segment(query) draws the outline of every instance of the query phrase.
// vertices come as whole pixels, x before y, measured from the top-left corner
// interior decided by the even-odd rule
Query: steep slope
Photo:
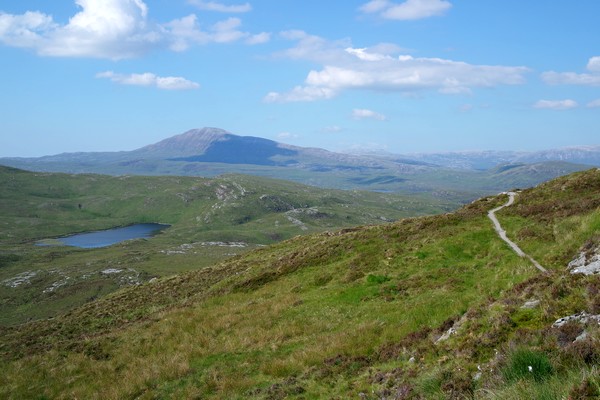
[[[600,279],[596,276],[571,275],[565,268],[569,261],[597,245],[600,228],[600,171],[595,169],[559,179],[521,192],[514,203],[497,214],[512,239],[552,272],[542,275],[525,259],[518,257],[496,234],[486,212],[506,202],[504,195],[482,199],[451,214],[402,220],[392,224],[330,232],[292,239],[198,271],[124,290],[52,320],[37,322],[3,330],[0,347],[5,374],[0,377],[2,395],[18,397],[141,398],[478,398],[557,398],[597,392],[600,379],[594,366],[600,359],[598,326],[573,323],[566,328],[551,325],[560,318],[584,311],[592,316],[600,312]],[[585,330],[586,336],[573,342]]]

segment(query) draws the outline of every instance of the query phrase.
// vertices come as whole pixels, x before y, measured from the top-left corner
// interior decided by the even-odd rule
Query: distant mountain
[[[549,161],[563,161],[573,163],[584,164],[596,166],[600,166],[600,145],[596,146],[584,146],[570,147],[522,154],[513,159],[514,162],[525,162],[529,163]]]
[[[579,146],[533,152],[513,151],[467,151],[459,152],[398,154],[369,152],[368,156],[390,160],[414,160],[425,164],[463,170],[488,170],[499,165],[521,163],[541,163],[551,161],[557,161],[594,166],[600,166],[600,146]]]
[[[133,151],[133,153],[147,156],[170,157],[183,157],[203,154],[212,146],[220,142],[226,141],[234,135],[222,129],[206,127],[201,129],[192,129],[182,134],[171,137],[154,144],[149,145]]]
[[[292,146],[262,138],[247,136],[239,136],[218,128],[202,128],[189,131],[132,151],[112,152],[66,153],[36,158],[1,158],[0,164],[33,171],[79,173],[98,173],[116,175],[192,175],[209,177],[229,173],[242,173],[288,179],[319,186],[350,188],[361,186],[352,182],[356,180],[369,180],[384,171],[384,175],[411,174],[428,167],[412,160],[406,162],[331,152],[323,149]]]
[[[293,146],[258,137],[235,135],[222,129],[206,127],[189,131],[132,151],[110,152],[68,153],[36,158],[1,158],[0,164],[32,171],[78,173],[94,173],[114,175],[168,175],[212,177],[225,174],[237,173],[283,179],[326,188],[355,189],[389,192],[420,193],[426,192],[453,200],[470,201],[477,197],[519,186],[530,186],[558,176],[589,168],[585,165],[600,165],[600,147],[583,147],[535,153],[489,151],[399,155],[387,153],[348,154],[331,152],[323,149]],[[500,164],[504,170],[514,169],[509,173],[499,175],[497,168]],[[536,167],[522,168],[534,162]],[[554,160],[563,162],[559,167]]]

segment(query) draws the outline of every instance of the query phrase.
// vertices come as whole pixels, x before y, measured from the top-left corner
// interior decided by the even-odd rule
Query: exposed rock
[[[580,335],[575,338],[574,342],[579,342],[577,341],[585,340],[588,336],[588,335],[587,331],[584,330]]]
[[[456,332],[456,331],[455,327],[451,327],[440,337],[436,340],[436,343],[438,343],[446,340],[450,338],[450,336],[454,335]]]
[[[102,271],[101,270],[101,274],[104,274],[108,275],[113,274],[118,274],[122,272],[124,270],[120,269],[113,268],[109,268]]]
[[[592,275],[600,273],[600,245],[594,248],[594,249],[586,251],[581,251],[579,255],[573,260],[568,264],[568,269],[570,269],[572,274],[577,274]]]
[[[22,285],[27,285],[31,283],[31,279],[37,275],[37,272],[33,271],[27,271],[17,275],[12,278],[7,279],[1,282],[3,285],[8,287],[15,288]]]
[[[600,326],[600,315],[592,315],[585,312],[580,312],[582,313],[575,314],[561,318],[555,321],[555,322],[551,327],[558,328],[560,327],[571,321],[580,323],[585,324],[592,321],[596,321]]]

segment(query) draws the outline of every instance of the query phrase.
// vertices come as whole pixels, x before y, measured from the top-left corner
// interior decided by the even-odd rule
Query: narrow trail
[[[513,204],[516,194],[515,192],[507,192],[509,199],[507,203],[488,212],[488,216],[493,223],[495,230],[498,234],[500,238],[510,246],[516,254],[517,253],[520,257],[526,258],[533,263],[534,266],[540,271],[544,273],[549,272],[543,267],[534,259],[529,255],[524,252],[517,244],[513,242],[507,237],[506,232],[501,226],[495,214],[498,211]]]

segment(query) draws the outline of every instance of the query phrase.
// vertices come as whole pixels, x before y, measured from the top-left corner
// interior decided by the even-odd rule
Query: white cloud
[[[282,132],[277,135],[277,137],[280,139],[296,139],[300,136],[299,135],[288,132]]]
[[[578,107],[578,105],[576,101],[569,99],[564,100],[540,100],[536,102],[533,106],[534,108],[541,109],[564,110],[572,109]]]
[[[243,24],[239,18],[230,18],[216,23],[209,27],[207,31],[201,30],[196,15],[192,14],[183,18],[172,21],[164,26],[173,39],[170,48],[175,51],[184,51],[194,44],[223,43],[230,43],[245,39],[247,44],[258,44],[267,42],[270,38],[270,34],[266,33],[262,33],[255,35],[237,29]]]
[[[247,38],[245,42],[248,44],[253,45],[266,43],[270,41],[271,35],[272,34],[265,32],[263,32],[258,34],[252,35]]]
[[[559,85],[557,84],[571,85],[600,86],[600,56],[590,58],[586,67],[590,73],[585,73],[565,72],[561,73],[553,71],[545,72],[542,75],[543,81],[549,84]]]
[[[360,12],[371,14],[375,13],[379,14],[382,18],[396,20],[414,20],[443,15],[453,6],[448,0],[408,0],[398,3],[387,0],[372,0],[365,4],[359,8]]]
[[[390,1],[386,0],[372,0],[365,4],[358,9],[364,13],[376,13],[385,10],[385,9],[390,7]]]
[[[424,90],[435,90],[444,94],[453,94],[470,93],[473,88],[490,87],[501,85],[517,85],[525,82],[524,75],[529,72],[529,68],[502,66],[476,65],[463,62],[437,58],[416,58],[409,55],[398,55],[399,47],[385,44],[367,48],[355,48],[345,41],[331,42],[316,36],[312,36],[300,31],[290,31],[282,33],[282,37],[298,41],[297,45],[278,55],[293,59],[303,59],[323,64],[323,68],[310,71],[303,84],[286,93],[270,92],[264,100],[281,102],[292,101],[310,101],[332,98],[345,90],[356,89],[399,92],[405,94],[411,94]]]
[[[352,48],[350,47],[345,49],[345,51],[357,57],[362,60],[367,61],[379,61],[387,59],[391,59],[391,56],[383,54],[378,53],[374,53],[368,52],[368,48]]]
[[[133,74],[127,74],[129,75],[115,73],[112,71],[108,71],[96,74],[96,78],[105,78],[117,83],[124,85],[128,85],[154,87],[165,90],[184,90],[197,89],[201,86],[199,84],[180,77],[161,77],[151,73]]]
[[[246,39],[253,44],[268,41],[266,34],[260,34],[254,37],[249,33],[240,30],[241,20],[233,18],[219,22],[206,31],[200,30],[195,14],[163,24],[155,23],[148,19],[148,6],[141,0],[74,0],[81,10],[69,19],[68,23],[60,25],[51,16],[38,12],[29,11],[21,15],[13,15],[0,12],[0,42],[9,46],[34,49],[39,55],[61,57],[85,57],[119,59],[137,57],[151,50],[168,48],[179,51],[187,49],[191,44],[204,44],[212,42],[225,43]]]
[[[302,102],[307,102],[333,98],[337,93],[333,90],[329,88],[296,86],[294,89],[287,93],[270,92],[265,96],[264,101],[268,103]]]
[[[590,58],[587,65],[587,69],[592,72],[600,72],[600,56],[596,56]]]
[[[217,2],[212,1],[194,0],[188,0],[188,3],[193,5],[197,7],[202,10],[209,11],[221,12],[226,13],[244,13],[248,12],[252,10],[252,6],[248,3],[241,4],[235,5],[227,5]]]
[[[121,59],[136,56],[161,42],[162,38],[158,29],[147,21],[148,8],[142,0],[108,0],[101,2],[94,0],[76,0],[76,3],[82,10],[73,16],[66,25],[60,25],[54,22],[52,17],[38,12],[28,12],[22,15],[0,14],[0,41],[11,46],[35,49],[40,55],[70,57],[91,57]]]
[[[588,103],[587,106],[589,108],[600,108],[600,99],[596,99]]]
[[[277,56],[283,57],[295,60],[308,60],[321,63],[335,62],[339,57],[341,51],[351,45],[350,40],[334,41],[328,41],[318,36],[312,35],[300,30],[281,31],[280,36],[284,39],[292,41],[297,41],[297,45],[277,54]]]
[[[387,120],[386,116],[380,113],[367,109],[354,109],[352,112],[352,117],[355,119],[373,119],[381,121],[383,121]]]

